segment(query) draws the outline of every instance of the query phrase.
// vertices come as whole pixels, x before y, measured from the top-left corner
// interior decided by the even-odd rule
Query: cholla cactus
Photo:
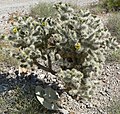
[[[11,43],[13,46],[13,47],[17,48],[18,52],[16,53],[11,54],[16,57],[16,58],[20,60],[21,65],[19,66],[24,67],[32,67],[33,64],[36,63],[37,59],[39,58],[43,59],[47,61],[48,60],[49,67],[51,70],[51,64],[49,58],[49,53],[51,52],[51,48],[53,48],[48,40],[49,40],[52,35],[54,31],[53,28],[55,29],[53,20],[50,18],[39,18],[35,19],[29,16],[22,16],[18,17],[15,17],[14,24],[11,29],[11,33],[7,38]]]
[[[66,4],[64,4],[58,3],[60,4],[56,4],[56,8],[57,8],[59,12],[57,20],[58,33],[62,36],[59,37],[62,38],[60,42],[57,43],[58,52],[63,60],[63,62],[62,66],[66,67],[66,69],[69,68],[75,68],[81,71],[84,75],[84,77],[89,77],[92,72],[95,72],[97,76],[98,73],[99,75],[100,68],[98,67],[102,67],[101,64],[102,63],[106,60],[105,59],[104,55],[109,48],[114,48],[117,44],[114,38],[111,38],[110,34],[106,28],[104,26],[100,19],[93,15],[88,11],[85,11],[81,10],[78,12],[76,12],[72,9]]]
[[[105,54],[110,48],[113,49],[118,45],[114,37],[113,39],[110,34],[99,18],[93,15],[88,11],[82,11],[84,10],[77,11],[72,8],[67,4],[57,3],[59,4],[55,4],[55,7],[58,12],[55,18],[37,18],[35,19],[29,16],[20,17],[16,17],[16,20],[11,30],[11,34],[8,37],[9,40],[12,41],[13,46],[19,50],[17,54],[13,54],[16,58],[20,60],[21,64],[21,67],[25,67],[35,65],[42,69],[50,72],[57,75],[65,81],[66,86],[70,93],[76,96],[78,93],[84,96],[89,96],[91,89],[93,84],[91,80],[93,75],[99,75],[102,69],[102,65],[105,60]],[[39,64],[38,59],[41,59],[45,61],[46,65]],[[59,66],[63,71],[57,70],[53,67],[54,64]],[[69,89],[68,83],[72,85]],[[74,84],[77,80],[77,85]]]
[[[76,69],[82,73],[83,73],[83,77],[79,79],[81,80],[81,86],[78,90],[82,89],[83,96],[89,96],[93,84],[91,81],[93,75],[100,75],[102,69],[102,65],[105,61],[105,55],[106,53],[110,48],[113,49],[119,45],[116,43],[116,39],[111,37],[111,36],[107,29],[103,24],[99,18],[91,14],[88,10],[86,11],[82,10],[78,11],[76,11],[66,4],[59,3],[55,5],[55,7],[58,11],[58,16],[56,20],[57,22],[57,31],[60,36],[57,38],[62,40],[58,41],[56,46],[57,50],[57,54],[59,54],[60,58],[58,62],[58,63],[61,67],[63,70],[72,69]],[[66,76],[67,78],[67,74],[65,74]],[[79,93],[78,92],[74,92],[77,93]],[[72,80],[71,83],[72,85]]]
[[[75,70],[77,69],[71,69],[73,70],[66,69],[68,70],[63,71],[65,70],[61,70],[58,74],[60,78],[61,77],[65,84],[65,86],[67,90],[68,92],[69,90],[69,94],[73,96],[78,95],[81,93],[81,80],[83,77],[83,73],[80,73],[82,72]]]

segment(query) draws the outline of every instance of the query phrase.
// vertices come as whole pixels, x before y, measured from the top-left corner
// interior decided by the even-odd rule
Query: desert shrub
[[[113,49],[118,46],[116,39],[111,36],[107,29],[100,20],[97,16],[93,15],[88,11],[82,10],[77,11],[75,10],[67,4],[58,3],[54,6],[56,10],[57,14],[55,18],[50,17],[40,18],[34,18],[26,15],[24,16],[16,17],[10,34],[4,38],[10,42],[14,46],[12,47],[16,48],[20,50],[16,53],[10,53],[20,61],[20,67],[31,67],[34,65],[38,66],[38,70],[40,68],[57,76],[64,82],[66,89],[65,89],[71,96],[76,97],[76,96],[83,97],[91,97],[92,90],[94,83],[93,76],[95,75],[97,76],[101,74],[102,66],[105,60],[105,56],[108,50]],[[43,60],[44,64],[40,63],[39,60]],[[56,68],[57,65],[57,70]]]
[[[112,13],[108,18],[108,20],[106,24],[107,27],[111,34],[111,35],[116,37],[118,42],[120,43],[120,19],[119,21],[120,17],[120,14],[118,13]],[[120,49],[116,51],[111,51],[107,57],[108,62],[109,61],[120,62]]]
[[[31,6],[30,15],[34,16],[38,16],[42,18],[43,17],[47,17],[51,16],[51,17],[55,16],[56,11],[55,8],[54,8],[52,3],[42,2],[39,3],[34,6],[32,8]],[[67,4],[71,5],[72,8],[77,9],[78,9],[82,8],[77,5],[77,2],[78,1],[74,2],[74,4],[70,2]]]
[[[115,51],[110,51],[106,58],[107,58],[106,61],[108,62],[112,62],[110,61],[115,62],[116,62],[120,63],[120,49],[119,49]]]
[[[120,13],[112,13],[109,17],[108,19],[107,26],[108,29],[112,35],[112,36],[116,36],[119,43],[120,41]]]
[[[116,12],[120,11],[120,1],[118,0],[99,0],[99,2],[98,3],[94,3],[86,6],[87,7],[82,7],[85,8],[89,8],[92,13],[97,14],[101,14],[111,12]]]
[[[18,64],[18,63],[17,59],[10,56],[8,51],[5,51],[1,49],[4,48],[7,50],[7,48],[10,49],[8,48],[12,48],[11,47],[8,42],[6,42],[0,41],[0,63],[5,63],[12,66],[17,66]],[[0,70],[2,71],[3,69],[1,66]]]
[[[100,14],[106,11],[98,5],[91,5],[90,8],[89,8],[92,13],[96,14]]]
[[[101,0],[100,2],[100,6],[105,9],[107,10],[105,11],[119,11],[120,9],[120,1],[118,0]]]
[[[54,16],[55,12],[54,8],[53,7],[52,3],[44,3],[42,2],[38,4],[31,8],[31,12],[29,13],[33,16],[37,16],[36,15],[42,18],[43,17],[45,17]]]
[[[89,9],[91,13],[97,15],[101,14],[105,12],[105,9],[101,7],[99,2],[95,3],[93,3],[80,8],[85,9]]]

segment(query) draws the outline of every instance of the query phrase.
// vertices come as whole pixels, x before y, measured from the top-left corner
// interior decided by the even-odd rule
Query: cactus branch
[[[49,72],[54,75],[57,73],[50,68],[44,66],[38,63],[37,60],[34,60],[34,64],[38,66],[38,69],[41,69],[45,71]]]
[[[52,70],[51,58],[50,58],[49,54],[47,54],[48,62],[48,68]]]

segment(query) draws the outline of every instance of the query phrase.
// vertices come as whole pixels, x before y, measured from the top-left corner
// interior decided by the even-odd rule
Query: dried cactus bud
[[[16,34],[18,31],[17,27],[14,27],[12,31],[12,32]]]
[[[82,49],[81,48],[81,45],[78,41],[75,45],[75,49],[78,50]]]

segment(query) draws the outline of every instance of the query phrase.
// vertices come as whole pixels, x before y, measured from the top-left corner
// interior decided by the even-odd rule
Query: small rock
[[[109,99],[110,102],[113,100],[110,96]]]
[[[120,75],[120,72],[117,72],[118,75]]]
[[[102,71],[102,75],[105,75],[107,73],[103,72]]]
[[[120,67],[117,66],[116,69],[120,69]]]
[[[103,91],[99,91],[100,94],[104,96],[106,95]]]
[[[109,90],[107,89],[105,89],[105,91],[109,96]]]
[[[106,76],[110,76],[110,73],[106,72],[108,73],[105,73]]]
[[[107,69],[107,72],[110,72],[110,69]]]
[[[105,114],[105,113],[102,109],[98,109],[98,110],[100,113],[101,114]]]
[[[94,106],[90,103],[86,103],[86,108],[92,108]]]

